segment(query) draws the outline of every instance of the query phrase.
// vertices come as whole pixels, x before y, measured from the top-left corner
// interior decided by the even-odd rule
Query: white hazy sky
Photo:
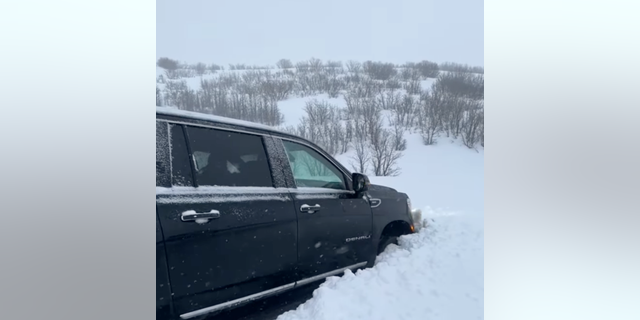
[[[484,0],[259,0],[156,0],[156,57],[168,57],[191,63],[199,62],[220,64],[226,66],[230,63],[243,63],[253,65],[273,65],[281,58],[291,59],[294,63],[314,57],[324,60],[361,61],[371,60],[398,63],[426,60],[441,62],[449,61],[479,66],[484,66]]]

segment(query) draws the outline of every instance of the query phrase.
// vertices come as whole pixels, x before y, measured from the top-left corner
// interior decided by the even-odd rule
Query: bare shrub
[[[184,80],[180,81],[171,81],[166,84],[165,91],[165,101],[167,105],[174,106],[180,109],[192,111],[197,111],[198,107],[198,101],[196,92],[193,89],[189,88]]]
[[[376,96],[384,87],[381,82],[366,78],[361,78],[359,83],[351,83],[348,89],[350,95],[354,97],[365,98],[372,98]]]
[[[477,143],[480,142],[481,138],[483,135],[483,125],[484,121],[483,108],[474,108],[467,111],[464,114],[461,126],[461,137],[464,145],[470,148],[474,148]]]
[[[398,119],[396,114],[392,113],[389,117],[388,121],[391,126],[393,142],[394,149],[398,151],[402,151],[406,150],[407,141],[404,137],[405,128],[400,119]]]
[[[401,103],[401,93],[397,92],[390,91],[380,91],[376,96],[376,102],[382,110],[397,110],[397,105]]]
[[[312,58],[307,62],[309,67],[309,71],[315,72],[319,72],[323,70],[323,64],[321,60],[316,58]]]
[[[402,83],[397,79],[393,78],[386,81],[384,81],[383,85],[386,89],[393,90],[391,91],[403,88]]]
[[[364,72],[368,74],[372,79],[381,80],[388,80],[392,77],[396,75],[397,73],[393,64],[389,63],[377,62],[368,61],[363,64],[363,68]]]
[[[336,77],[335,77],[327,79],[325,85],[325,90],[324,90],[328,95],[331,98],[337,98],[342,90],[346,87],[346,85],[344,81]]]
[[[289,95],[292,91],[294,87],[294,83],[293,80],[283,79],[268,79],[259,84],[261,93],[270,99],[277,101],[286,100]]]
[[[287,69],[294,68],[294,66],[290,59],[280,59],[276,64],[277,67],[281,69]]]
[[[396,150],[394,143],[394,138],[391,132],[382,128],[380,121],[379,125],[373,130],[374,134],[371,138],[370,143],[371,161],[374,173],[377,176],[396,176],[400,173],[400,169],[397,165],[397,161],[402,157],[402,153]]]
[[[479,75],[460,72],[452,72],[439,75],[436,81],[432,86],[432,91],[438,91],[445,92],[456,97],[462,97],[479,100],[484,98],[484,80],[483,75]]]
[[[414,121],[413,116],[414,118],[419,103],[416,98],[408,94],[406,94],[400,98],[400,102],[395,105],[394,109],[395,120],[400,125],[406,129],[412,126]]]
[[[428,96],[422,100],[420,107],[416,113],[418,126],[420,130],[424,145],[431,145],[435,144],[437,135],[441,129],[441,117],[443,116],[439,111],[439,101],[434,99],[430,96]]]
[[[195,70],[199,76],[200,74],[201,78],[206,72],[207,70],[207,66],[203,63],[199,63],[195,65]]]
[[[162,57],[157,60],[157,66],[164,69],[168,71],[173,71],[179,68],[179,64],[178,61],[170,59],[165,57]]]
[[[188,86],[184,80],[180,81],[167,81],[164,91],[165,91],[164,100],[166,105],[178,107],[180,103],[180,97],[184,94],[182,93],[189,90]]]
[[[162,104],[161,94],[161,90],[157,87],[156,88],[156,106],[161,106]]]
[[[354,138],[352,143],[355,153],[351,158],[352,162],[351,163],[352,169],[356,172],[366,174],[368,170],[369,164],[371,160],[371,155],[366,135],[362,134],[357,134]]]
[[[406,82],[403,86],[403,87],[407,92],[409,94],[416,95],[420,95],[422,91],[421,84],[419,80],[412,80],[408,82]]]
[[[437,63],[432,62],[424,60],[416,64],[415,63],[415,68],[419,71],[420,75],[424,78],[436,78],[439,74],[439,67]]]
[[[470,66],[466,64],[462,64],[449,62],[445,62],[445,63],[440,64],[440,70],[452,72],[472,73],[483,74],[484,74],[484,69],[483,67],[475,66]]]
[[[165,70],[166,76],[168,79],[173,80],[177,80],[183,78],[191,78],[196,76],[196,74],[195,70],[191,69],[178,69],[174,70]]]
[[[414,67],[407,67],[405,64],[405,68],[402,69],[399,74],[399,78],[403,81],[406,82],[413,81],[417,81],[421,80],[421,76],[419,71]]]
[[[303,61],[296,63],[295,67],[297,72],[300,73],[306,72],[309,71],[310,67],[308,63],[309,62]]]
[[[339,154],[344,149],[343,144],[348,142],[346,138],[346,131],[339,117],[339,110],[336,106],[332,105],[325,101],[321,101],[314,99],[306,103],[305,108],[306,115],[302,118],[300,123],[297,128],[297,135],[307,139],[317,144],[329,153],[333,155]]]
[[[362,65],[361,63],[356,61],[351,60],[347,62],[346,67],[347,65],[347,69],[350,73],[354,73],[356,74],[361,72],[362,70]]]

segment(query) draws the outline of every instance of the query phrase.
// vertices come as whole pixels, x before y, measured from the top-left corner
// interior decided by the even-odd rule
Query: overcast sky
[[[230,63],[243,63],[253,65],[273,65],[281,58],[291,59],[294,63],[314,57],[324,60],[361,61],[371,60],[398,63],[426,60],[441,62],[449,61],[479,66],[484,66],[484,21],[483,0],[233,0],[156,0],[156,57],[168,57],[190,63],[203,62],[208,64],[215,63],[226,66]]]

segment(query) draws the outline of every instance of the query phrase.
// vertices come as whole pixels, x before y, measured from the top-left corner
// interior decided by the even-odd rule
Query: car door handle
[[[318,204],[314,205],[316,206],[312,206],[305,204],[304,204],[300,207],[300,211],[303,212],[309,213],[311,214],[321,210],[321,206]]]
[[[195,221],[199,223],[205,223],[209,221],[211,219],[215,219],[220,218],[220,212],[216,210],[212,210],[209,212],[199,213],[193,210],[189,210],[181,213],[181,219],[184,223],[185,222]]]

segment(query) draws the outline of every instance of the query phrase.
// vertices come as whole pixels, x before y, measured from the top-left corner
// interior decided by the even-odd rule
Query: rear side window
[[[248,187],[273,187],[272,177],[262,138],[261,136],[205,128],[187,127],[188,131],[189,144],[193,155],[197,184],[203,186],[225,186]]]

